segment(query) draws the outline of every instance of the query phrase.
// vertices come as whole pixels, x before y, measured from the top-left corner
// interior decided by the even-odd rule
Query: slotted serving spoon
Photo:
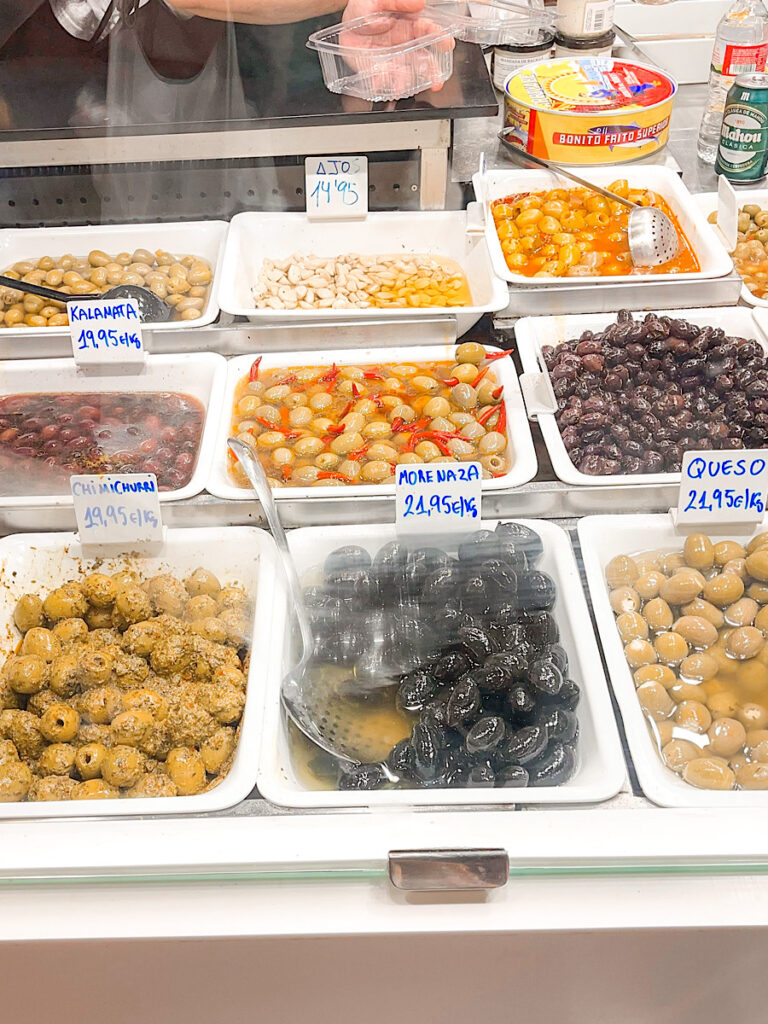
[[[173,308],[148,288],[130,284],[118,285],[101,293],[80,295],[73,295],[50,288],[0,275],[0,285],[16,290],[22,291],[65,304],[72,301],[85,301],[93,299],[132,299],[136,301],[139,311],[140,321],[145,322],[164,322],[169,320],[173,312]]]
[[[392,778],[383,761],[390,749],[402,735],[398,735],[390,742],[386,735],[387,715],[373,707],[368,715],[355,713],[354,698],[343,685],[350,675],[327,666],[324,671],[307,671],[314,651],[315,644],[303,593],[267,477],[260,463],[249,447],[235,438],[228,438],[228,445],[239,461],[261,504],[277,546],[300,634],[302,651],[299,661],[289,669],[282,682],[281,697],[286,711],[299,730],[316,745],[342,762],[379,764],[387,775]]]
[[[669,217],[658,208],[640,206],[576,175],[561,166],[523,151],[508,140],[507,133],[512,130],[508,128],[499,132],[499,137],[506,147],[508,155],[521,164],[532,163],[559,174],[592,191],[614,202],[618,202],[631,210],[628,222],[628,244],[633,265],[637,267],[650,267],[663,265],[675,257],[679,250],[679,240],[677,232]]]

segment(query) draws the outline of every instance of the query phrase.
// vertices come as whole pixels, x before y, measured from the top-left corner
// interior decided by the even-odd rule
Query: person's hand
[[[378,16],[366,26],[346,29],[340,33],[338,44],[361,52],[359,60],[356,54],[344,58],[355,71],[368,72],[366,85],[374,91],[385,91],[390,94],[412,95],[414,81],[432,81],[431,90],[438,91],[444,84],[438,80],[439,70],[435,57],[425,51],[417,51],[393,57],[384,66],[380,62],[374,71],[369,70],[369,61],[364,52],[408,43],[420,37],[439,31],[441,26],[427,15],[420,16],[426,5],[425,0],[349,0],[342,19],[345,24],[358,18]],[[438,51],[447,52],[453,49],[455,44],[451,36],[439,41],[435,46]],[[409,15],[405,18],[390,17],[393,13]]]

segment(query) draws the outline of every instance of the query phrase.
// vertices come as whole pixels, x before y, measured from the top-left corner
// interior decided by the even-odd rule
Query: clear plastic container
[[[522,0],[518,2],[503,0],[446,0],[437,4],[440,10],[449,14],[457,26],[456,38],[462,41],[486,46],[492,45],[536,44],[543,31],[554,31],[556,17],[552,11],[546,11],[541,0]]]
[[[452,74],[454,40],[458,27],[452,15],[430,7],[427,12],[416,14],[384,12],[355,19],[326,28],[310,35],[307,46],[318,51],[325,84],[329,91],[376,102],[407,98],[428,89],[438,90]]]

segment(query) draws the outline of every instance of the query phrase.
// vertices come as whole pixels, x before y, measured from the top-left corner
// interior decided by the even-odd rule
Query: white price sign
[[[765,513],[768,484],[768,449],[744,451],[689,451],[684,454],[676,518],[677,524],[755,523],[763,521]]]
[[[398,465],[396,475],[396,531],[401,534],[425,534],[466,532],[477,528],[481,515],[481,494],[482,466],[475,462],[460,463],[412,464]]]
[[[329,219],[364,218],[368,211],[368,162],[365,156],[324,156],[320,157],[306,157],[305,162],[305,191],[307,215],[309,219]]]
[[[157,480],[154,474],[85,474],[70,476],[70,482],[80,540],[81,544],[115,544],[125,545],[163,541],[162,526]]]
[[[67,302],[67,308],[74,359],[79,366],[114,365],[130,363],[143,363],[146,357],[142,336],[141,324],[138,306],[133,299],[96,300]]]

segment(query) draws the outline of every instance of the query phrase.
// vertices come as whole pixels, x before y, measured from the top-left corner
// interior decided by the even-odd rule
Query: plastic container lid
[[[388,101],[412,96],[425,90],[439,88],[452,74],[454,41],[458,27],[454,18],[435,8],[428,8],[418,14],[383,12],[349,20],[312,33],[308,39],[307,46],[318,51],[325,83],[329,91],[350,95],[371,101]]]
[[[615,41],[616,35],[612,29],[599,36],[587,37],[575,37],[556,32],[554,39],[555,45],[562,47],[574,52],[585,51],[591,51],[597,49],[611,47]]]
[[[485,45],[536,43],[542,29],[554,32],[556,21],[554,13],[546,11],[540,0],[531,0],[530,5],[523,0],[468,0],[438,0],[437,7],[450,13],[457,27],[456,38],[464,42]]]

